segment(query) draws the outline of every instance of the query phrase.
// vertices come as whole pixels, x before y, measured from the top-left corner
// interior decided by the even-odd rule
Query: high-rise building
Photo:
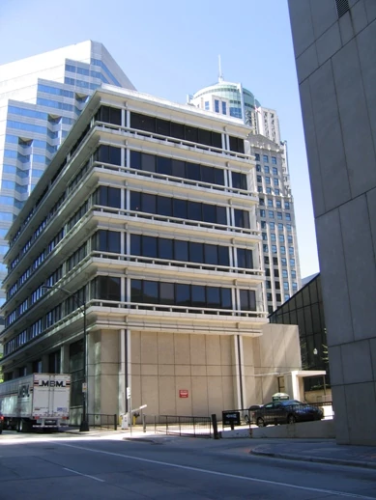
[[[337,440],[341,443],[376,445],[376,335],[375,331],[376,317],[375,299],[376,289],[376,167],[376,100],[375,71],[376,47],[376,1],[370,0],[289,0],[291,22],[305,133],[314,209],[329,352],[329,358]]]
[[[301,284],[299,259],[293,197],[291,192],[286,142],[281,142],[278,116],[275,110],[263,107],[250,91],[246,89],[240,84],[227,82],[220,78],[217,84],[204,88],[189,98],[189,103],[209,112],[230,116],[240,119],[251,129],[248,138],[255,156],[257,189],[259,196],[259,206],[257,210],[257,219],[262,232],[262,247],[261,252],[262,264],[266,274],[266,286],[265,297],[268,313],[272,312],[298,290]]]
[[[250,131],[240,120],[111,86],[105,86],[96,90],[22,208],[9,233],[10,247],[5,259],[10,271],[5,280],[7,300],[4,306],[6,325],[0,337],[5,349],[1,365],[6,380],[37,371],[70,373],[72,378],[71,414],[78,421],[82,408],[82,384],[88,374],[88,406],[90,414],[115,414],[147,404],[150,414],[205,415],[228,408],[244,408],[274,394],[281,378],[293,392],[292,378],[300,366],[297,328],[289,325],[278,326],[278,335],[273,336],[271,327],[265,337],[261,331],[267,320],[262,294],[264,278],[259,255],[261,236],[256,217],[255,162],[247,137]]]
[[[11,224],[74,123],[85,106],[90,94],[104,83],[126,88],[134,89],[132,84],[102,44],[90,41],[81,43],[0,66],[0,281],[4,280],[6,273],[3,257],[8,248],[4,238]],[[5,302],[4,292],[0,291],[0,306]]]

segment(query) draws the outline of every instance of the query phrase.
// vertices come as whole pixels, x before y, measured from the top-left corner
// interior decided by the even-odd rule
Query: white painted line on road
[[[101,482],[105,482],[105,481],[99,478],[89,475],[84,474],[74,470],[67,468],[62,468],[65,470],[76,474],[82,476],[95,480]]]
[[[343,497],[360,499],[361,500],[375,500],[376,497],[371,497],[345,492],[315,488],[280,482],[236,475],[188,466],[171,463],[149,459],[137,457],[133,455],[129,455],[94,449],[71,445],[55,441],[56,444],[67,447],[73,448],[90,452],[129,459],[132,461],[137,461],[174,468],[186,470],[213,475],[259,483],[267,484],[275,486],[283,487],[332,495]]]

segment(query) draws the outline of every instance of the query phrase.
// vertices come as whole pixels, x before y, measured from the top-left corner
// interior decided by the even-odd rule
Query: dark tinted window
[[[158,282],[150,281],[144,281],[143,284],[143,296],[144,294],[143,301],[146,303],[158,303],[159,301],[158,284]]]
[[[183,124],[171,122],[171,126],[170,130],[171,132],[171,136],[180,139],[184,139],[185,137],[185,128]]]
[[[200,221],[202,220],[202,204],[197,202],[188,202],[188,209],[187,218],[191,220],[195,220]]]
[[[190,306],[191,302],[190,293],[190,286],[185,284],[177,284],[176,287],[176,305],[181,306]]]
[[[174,284],[170,283],[160,283],[160,303],[165,304],[175,304],[175,289]]]
[[[109,187],[104,186],[100,186],[100,187],[97,191],[96,197],[96,201],[99,205],[111,207],[116,208],[120,208],[121,204],[121,193],[120,189]]]
[[[169,216],[173,216],[172,209],[172,198],[163,197],[158,195],[157,200],[157,213],[161,215]]]
[[[235,216],[235,226],[237,227],[246,228],[250,228],[250,225],[249,212],[242,210],[236,209],[234,210]]]
[[[208,130],[202,129],[198,129],[198,142],[202,144],[210,146],[212,142],[211,137],[211,132]]]
[[[170,175],[172,174],[172,162],[170,158],[161,157],[157,157],[157,172],[161,174]]]
[[[94,156],[94,159],[99,162],[107,163],[115,165],[121,165],[121,148],[111,146],[101,145],[97,150]]]
[[[142,280],[136,280],[132,279],[131,282],[131,301],[134,302],[143,302],[142,284]]]
[[[224,309],[232,309],[232,301],[231,290],[226,288],[222,288],[221,291],[221,307]]]
[[[150,132],[155,132],[156,128],[156,122],[155,118],[148,116],[135,113],[131,112],[131,128],[134,128],[140,130],[144,130]]]
[[[201,179],[204,183],[205,182],[212,184],[215,184],[216,182],[216,178],[215,173],[216,169],[215,168],[202,165],[201,168]]]
[[[230,141],[230,150],[235,152],[244,153],[244,140],[236,137],[231,136],[229,137]]]
[[[144,171],[155,172],[156,170],[156,159],[154,155],[148,154],[143,153],[141,158],[142,170]]]
[[[154,195],[143,193],[142,196],[142,210],[143,212],[152,213],[156,213],[156,195]]]
[[[205,287],[204,286],[192,285],[191,289],[192,301],[192,306],[195,307],[206,307]]]
[[[157,249],[157,238],[148,236],[143,236],[142,240],[143,252],[143,256],[150,257],[154,258],[158,256]]]
[[[185,127],[185,139],[188,141],[193,142],[197,142],[198,138],[198,132],[197,128],[188,125],[186,126]]]
[[[141,211],[141,193],[136,191],[137,192],[133,191],[132,193],[131,191],[131,210],[137,211]]]
[[[101,106],[95,116],[96,120],[108,123],[119,125],[121,125],[121,111],[120,109],[107,106]]]
[[[131,235],[131,254],[134,255],[142,255],[141,242],[141,236],[139,235]]]
[[[232,172],[232,186],[235,188],[240,189],[247,190],[247,178],[245,174],[243,174],[236,172]]]
[[[189,245],[190,259],[191,262],[203,263],[204,261],[204,255],[203,257],[204,251],[204,244],[200,243],[191,242]]]
[[[185,170],[186,174],[186,178],[193,180],[195,180],[200,181],[201,177],[200,176],[200,165],[193,163],[188,162],[187,161]]]
[[[174,159],[172,161],[172,175],[177,177],[181,177],[184,178],[185,176],[185,163],[186,162]]]
[[[161,135],[168,136],[170,135],[170,122],[168,121],[157,118],[156,121],[156,132]]]
[[[164,238],[158,238],[158,257],[164,259],[173,260],[174,256],[173,251],[173,240]]]
[[[221,302],[220,289],[221,288],[208,286],[207,288],[206,286],[207,307],[211,308],[215,308],[219,309],[221,306]]]
[[[130,154],[130,168],[137,169],[141,169],[141,153],[136,151],[131,151]]]
[[[187,202],[184,200],[177,199],[173,199],[173,213],[174,217],[185,219],[187,218]]]
[[[203,209],[203,220],[206,222],[212,223],[216,223],[217,221],[217,207],[213,205],[205,204],[204,203],[202,207]]]
[[[185,262],[189,260],[188,255],[188,242],[185,241],[175,240],[174,245],[175,253],[174,258],[175,256],[175,260],[184,261],[186,261]]]
[[[94,238],[96,249],[105,252],[120,253],[120,233],[112,231],[100,230],[97,234],[95,240]]]
[[[216,245],[206,244],[204,245],[205,259],[205,263],[214,265],[218,264],[218,250],[217,252],[218,247]]]
[[[223,246],[219,246],[218,249],[218,264],[224,266],[229,266],[229,250],[228,248]]]
[[[217,208],[216,206],[217,217],[217,221],[216,219],[217,224],[226,225],[227,225],[227,218],[226,209],[227,208],[218,206]]]

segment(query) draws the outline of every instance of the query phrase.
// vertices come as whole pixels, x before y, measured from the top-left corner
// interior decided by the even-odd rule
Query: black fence
[[[118,418],[116,414],[88,414],[88,420],[90,428],[98,428],[110,430],[117,430]]]
[[[197,437],[204,437],[211,438],[213,433],[212,428],[212,418],[203,416],[187,416],[165,415],[157,415],[143,414],[143,426],[144,432],[149,431],[153,431],[156,433],[162,433],[166,435],[190,436]]]

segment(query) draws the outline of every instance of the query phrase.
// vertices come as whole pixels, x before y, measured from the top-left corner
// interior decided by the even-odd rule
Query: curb
[[[376,469],[376,463],[370,462],[347,460],[324,458],[320,458],[309,456],[301,456],[297,457],[296,455],[280,453],[266,452],[261,452],[256,450],[250,450],[250,454],[260,456],[270,457],[283,459],[295,461],[301,461],[319,463],[323,463],[335,465],[356,467],[363,468],[372,469]]]

